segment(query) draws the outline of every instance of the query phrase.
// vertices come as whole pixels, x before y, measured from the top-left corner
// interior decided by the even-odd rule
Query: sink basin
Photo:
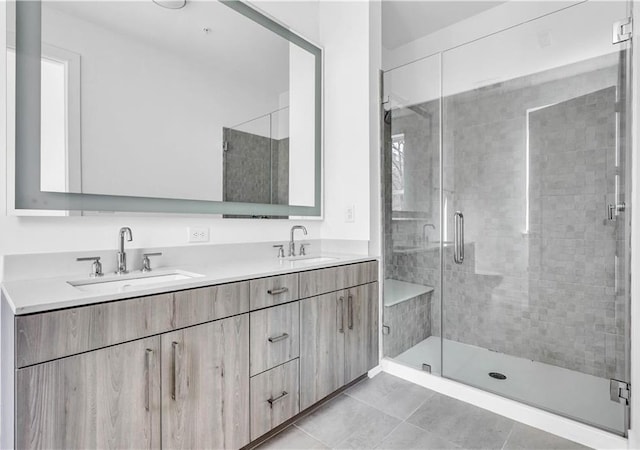
[[[292,267],[297,267],[304,266],[333,261],[337,260],[339,258],[329,257],[302,257],[304,258],[288,259],[291,263]]]
[[[178,270],[168,272],[158,272],[130,274],[122,276],[114,277],[75,281],[68,281],[67,283],[76,288],[84,292],[104,293],[113,292],[126,292],[162,284],[169,282],[184,280],[203,276],[204,275]]]

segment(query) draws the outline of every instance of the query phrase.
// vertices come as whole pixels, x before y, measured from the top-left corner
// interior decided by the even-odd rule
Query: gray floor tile
[[[504,448],[506,450],[581,450],[590,448],[577,443],[559,437],[520,423],[516,423],[510,435]]]
[[[370,379],[366,379],[362,381],[346,391],[346,394],[377,408],[386,413],[404,420],[408,418],[421,404],[435,393],[435,392],[401,379],[385,373],[381,373]]]
[[[410,423],[435,434],[464,448],[473,449],[501,449],[513,427],[514,421],[474,406],[440,394],[434,394],[406,421]]]
[[[318,440],[334,448],[372,448],[384,439],[400,423],[398,419],[382,412],[351,397],[342,394],[296,423],[298,427]]]
[[[271,449],[297,450],[308,449],[328,449],[328,447],[319,441],[313,438],[293,425],[291,425],[284,430],[261,445],[255,448],[256,449],[264,450]]]
[[[383,450],[411,450],[416,449],[433,450],[456,449],[461,448],[454,444],[434,434],[405,422],[399,426],[376,448]]]

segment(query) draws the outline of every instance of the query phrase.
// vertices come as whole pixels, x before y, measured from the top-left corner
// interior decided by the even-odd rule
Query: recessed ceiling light
[[[186,0],[151,0],[156,4],[164,8],[171,9],[179,9],[183,8],[186,4]]]

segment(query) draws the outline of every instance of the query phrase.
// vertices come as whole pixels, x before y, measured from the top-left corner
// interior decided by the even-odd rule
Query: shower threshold
[[[444,350],[444,375],[448,378],[534,406],[572,418],[619,434],[623,433],[624,419],[624,407],[610,400],[609,395],[609,380],[567,369],[489,350],[475,346],[445,339],[443,344]],[[394,358],[399,363],[420,369],[426,364],[430,365],[432,374],[442,375],[440,356],[441,339],[435,336],[431,336]],[[490,373],[504,374],[505,379],[491,377]]]

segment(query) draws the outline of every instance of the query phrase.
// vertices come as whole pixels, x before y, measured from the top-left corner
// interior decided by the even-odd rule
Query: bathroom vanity
[[[29,284],[37,292],[46,292],[46,282],[31,283],[24,281],[4,284],[2,295],[2,448],[241,448],[363,375],[378,363],[378,262],[369,258],[338,258],[313,267],[266,269],[263,276],[215,278],[211,275],[153,290],[153,295],[116,294],[82,295],[56,303],[43,297],[42,304],[20,309],[20,301],[28,298]],[[53,298],[67,288],[52,279],[49,289]]]

